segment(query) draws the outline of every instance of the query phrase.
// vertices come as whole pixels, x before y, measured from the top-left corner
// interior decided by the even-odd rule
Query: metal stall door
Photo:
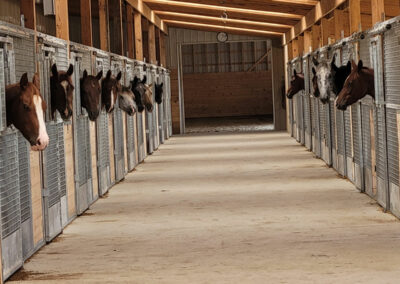
[[[153,149],[156,150],[158,149],[160,143],[159,128],[159,119],[158,121],[159,112],[158,114],[159,109],[159,105],[156,103],[155,98],[155,85],[157,82],[157,76],[158,78],[157,71],[157,66],[153,65],[151,65],[151,73],[153,85],[152,83],[152,93],[153,93],[152,97],[153,105],[152,120],[153,124],[152,128],[153,132],[152,137],[153,135]]]
[[[125,176],[125,161],[124,157],[125,153],[124,144],[123,121],[122,115],[123,115],[122,111],[119,107],[119,99],[117,99],[113,113],[114,147],[115,174],[116,182],[123,180]],[[121,84],[125,84],[124,80],[125,76],[125,72],[124,63],[121,59],[115,58],[113,55],[111,58],[111,70],[113,75],[117,76],[119,72],[122,72]]]
[[[352,133],[353,135],[352,128],[352,115],[351,106],[344,111],[343,122],[344,120],[345,137],[345,141],[346,163],[346,175],[350,180],[354,182],[354,169],[353,140]],[[347,42],[342,48],[342,65],[347,64],[348,61],[353,59],[353,44]]]
[[[291,99],[286,99],[288,103],[289,119],[289,127],[290,127],[289,131],[291,135],[291,137],[295,137],[294,125],[293,110],[293,98]],[[290,83],[292,76],[292,68],[290,63],[288,63],[287,66],[287,70],[288,84],[287,89],[291,88],[290,87]]]
[[[304,136],[305,134],[304,141],[305,145],[308,150],[312,150],[311,123],[310,101],[311,90],[310,79],[309,55],[303,57],[303,70],[305,86],[305,91],[303,97],[304,122]]]
[[[165,127],[164,120],[165,122],[164,112],[165,94],[163,93],[162,99],[162,103],[158,105],[158,138],[159,144],[164,144],[165,138]],[[159,84],[163,83],[164,79],[163,73],[163,69],[161,68],[157,68],[157,70],[156,83]],[[165,86],[163,86],[164,90]]]
[[[390,209],[396,216],[400,217],[400,200],[399,177],[399,149],[400,100],[399,94],[400,90],[399,81],[400,83],[400,61],[399,63],[400,55],[399,43],[400,39],[400,26],[397,20],[390,30],[385,31],[383,35],[383,52],[384,90],[386,106],[386,124],[387,146],[388,168],[389,185],[388,190],[390,194]]]
[[[127,115],[126,118],[127,125],[126,130],[126,135],[127,139],[126,148],[128,159],[128,170],[129,172],[133,170],[135,168],[136,164],[136,152],[135,131],[135,115],[136,117],[137,119],[137,111],[134,116],[131,116]],[[125,85],[129,85],[131,81],[133,81],[135,75],[134,62],[132,61],[127,61],[125,68]]]
[[[70,54],[74,63],[74,70],[73,77],[75,89],[74,97],[73,120],[74,161],[75,175],[75,188],[76,192],[75,196],[76,206],[76,211],[78,216],[88,209],[93,199],[92,168],[91,152],[90,133],[90,129],[88,115],[81,105],[80,80],[85,69],[90,73],[91,69],[87,64],[91,57],[90,52],[82,53],[75,52]]]
[[[1,42],[0,47],[0,130],[2,133],[0,136],[0,205],[1,227],[1,255],[3,280],[7,279],[11,275],[23,265],[23,248],[22,241],[23,239],[21,225],[21,195],[19,181],[19,165],[18,142],[18,133],[14,130],[8,129],[4,131],[6,127],[5,90],[5,86],[15,81],[14,73],[10,68],[14,62],[12,49],[12,39],[8,39],[7,43],[4,38],[0,38]]]
[[[171,137],[173,133],[172,122],[172,116],[171,97],[171,89],[170,76],[170,72],[169,70],[165,70],[165,89],[167,93],[166,94],[166,106],[167,124],[167,138],[169,138]]]
[[[299,143],[304,144],[304,137],[303,116],[303,110],[302,101],[303,91],[300,91],[293,97],[294,103],[295,112],[294,117],[296,124],[295,131],[295,135],[296,139]],[[301,58],[297,58],[292,61],[292,75],[293,75],[295,69],[298,73],[302,73],[302,63]]]
[[[146,107],[145,111],[146,115],[146,119],[145,123],[146,131],[147,154],[152,154],[154,151],[154,132],[153,127],[154,129],[153,118],[153,113],[148,111]],[[153,78],[150,64],[146,65],[144,65],[147,79],[147,85],[149,85],[153,84]]]
[[[375,145],[375,158],[373,155],[376,165],[376,190],[373,185],[372,193],[372,197],[376,199],[379,204],[388,210],[390,209],[389,181],[388,172],[388,163],[386,125],[386,121],[385,98],[383,82],[384,82],[383,70],[382,45],[382,36],[379,35],[372,38],[370,42],[370,52],[371,66],[374,70],[375,96],[375,105],[374,122],[375,134],[372,138]]]
[[[98,179],[98,184],[99,196],[104,196],[107,192],[109,188],[111,183],[110,168],[109,135],[108,120],[108,116],[105,110],[102,108],[96,122],[97,149],[97,157]],[[109,60],[107,56],[102,56],[97,51],[95,59],[95,68],[96,74],[101,71],[103,71],[103,77],[106,74],[109,68]]]
[[[144,160],[146,155],[145,151],[144,138],[143,120],[145,115],[145,111],[141,112],[143,113],[137,113],[137,126],[136,124],[137,133],[138,161],[139,163],[143,161]],[[135,68],[134,73],[135,71],[135,76],[139,78],[139,79],[143,79],[143,77],[145,73],[143,69],[143,63],[139,62],[135,62]]]

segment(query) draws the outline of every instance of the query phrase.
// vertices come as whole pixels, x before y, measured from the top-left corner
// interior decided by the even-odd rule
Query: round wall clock
[[[217,40],[222,43],[226,42],[228,39],[228,37],[227,33],[223,32],[219,32],[217,35]]]

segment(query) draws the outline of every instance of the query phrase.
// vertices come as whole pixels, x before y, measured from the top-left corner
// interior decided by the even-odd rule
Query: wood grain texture
[[[69,40],[69,27],[68,6],[68,2],[65,0],[55,0],[54,3],[56,16],[55,14],[56,28],[56,36],[60,38],[65,40]]]
[[[30,159],[31,181],[31,192],[32,204],[33,228],[34,246],[36,246],[44,240],[43,214],[42,199],[41,171],[39,152],[31,151],[30,154]]]
[[[67,201],[68,201],[68,218],[69,220],[75,216],[76,216],[76,203],[75,194],[74,163],[73,130],[72,125],[64,125],[64,141],[65,153],[66,175]]]
[[[186,118],[211,117],[246,116],[251,115],[269,115],[273,113],[271,71],[263,71],[261,72],[240,72],[184,74],[185,111]]]
[[[179,97],[178,76],[178,70],[176,69],[171,69],[170,77],[171,97],[171,104],[172,122],[173,134],[179,134],[180,132],[180,116],[179,101]]]

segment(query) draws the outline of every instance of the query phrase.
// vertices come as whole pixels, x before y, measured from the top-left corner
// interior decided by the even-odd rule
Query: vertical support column
[[[372,25],[376,24],[376,23],[384,21],[388,19],[396,16],[400,14],[400,5],[399,1],[389,0],[371,0],[372,21]]]
[[[315,50],[321,47],[321,37],[320,32],[321,34],[321,29],[319,25],[313,25],[312,28],[312,49]]]
[[[335,40],[338,41],[350,35],[350,29],[349,16],[347,11],[336,9],[334,12],[334,18]]]
[[[279,41],[272,42],[272,69],[272,79],[273,101],[274,130],[283,130],[287,129],[286,124],[286,111],[284,107],[286,98],[285,93],[285,82],[286,64],[284,64],[284,51]]]
[[[36,30],[36,9],[35,0],[20,0],[20,13],[24,15],[25,23],[25,27],[34,30]]]
[[[135,11],[134,13],[134,17],[135,37],[135,58],[138,60],[143,61],[143,47],[142,32],[141,15],[139,12]]]
[[[167,63],[166,62],[166,52],[165,39],[165,35],[161,30],[160,33],[160,62],[161,60],[160,65],[166,67]]]
[[[298,43],[297,49],[298,47],[298,56],[303,56],[304,52],[303,54],[304,50],[304,37],[303,35],[299,35],[298,38],[297,45]]]
[[[68,7],[68,2],[64,0],[55,0],[54,5],[55,3],[55,12],[56,32],[56,36],[64,40],[69,40],[69,28]]]
[[[303,45],[304,54],[305,54],[311,51],[312,49],[312,35],[311,31],[305,31],[304,34],[304,47]]]
[[[149,62],[153,64],[156,64],[157,59],[156,58],[156,52],[155,33],[155,28],[154,24],[150,23],[149,22],[148,33],[148,37],[149,55]]]
[[[287,46],[287,57],[288,61],[290,61],[294,58],[293,55],[293,49],[292,44],[293,46],[293,41],[292,41],[288,43]]]
[[[100,37],[100,48],[105,51],[109,51],[109,44],[108,23],[108,0],[98,0],[99,10],[99,17]]]
[[[119,30],[120,36],[120,50],[118,50],[118,52],[120,55],[125,56],[124,51],[124,37],[123,20],[122,3],[123,0],[119,0],[119,24],[120,32]]]
[[[321,31],[322,47],[331,43],[330,41],[334,38],[334,32],[332,24],[333,23],[333,19],[331,20],[324,18],[322,18],[321,21]]]
[[[134,50],[134,32],[133,28],[134,28],[133,9],[131,5],[127,4],[126,3],[127,7],[126,11],[127,19],[127,41],[128,57],[133,58],[135,57]]]
[[[372,26],[371,7],[371,1],[369,0],[349,0],[349,9],[350,29],[350,33],[360,32],[361,31],[366,30]]]
[[[80,0],[81,21],[81,38],[82,44],[89,46],[93,46],[92,33],[92,23],[91,4],[91,0]]]

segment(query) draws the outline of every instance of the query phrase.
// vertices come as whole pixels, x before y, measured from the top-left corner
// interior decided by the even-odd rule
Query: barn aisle
[[[95,203],[89,211],[66,228],[61,236],[43,248],[12,278],[11,282],[36,283],[48,282],[61,283],[312,283],[396,283],[400,276],[400,222],[392,216],[384,213],[370,198],[357,192],[351,183],[339,177],[321,161],[316,159],[286,133],[254,133],[199,135],[172,138],[109,193],[108,197]]]

